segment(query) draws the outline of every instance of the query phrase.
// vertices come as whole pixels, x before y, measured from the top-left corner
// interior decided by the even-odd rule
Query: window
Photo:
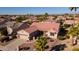
[[[50,32],[50,35],[53,36],[54,36],[54,33]]]

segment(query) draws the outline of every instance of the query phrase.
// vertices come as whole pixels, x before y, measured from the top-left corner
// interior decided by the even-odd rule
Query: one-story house
[[[17,32],[17,38],[22,39],[30,40],[31,39],[35,39],[37,35],[38,36],[40,34],[42,34],[47,37],[54,39],[57,39],[57,37],[59,30],[60,24],[55,22],[36,22],[32,23],[32,24],[29,28],[25,29],[23,29]]]
[[[28,28],[30,26],[26,23],[22,23],[10,22],[6,22],[5,25],[6,25],[8,34],[16,33],[17,31],[25,28]]]

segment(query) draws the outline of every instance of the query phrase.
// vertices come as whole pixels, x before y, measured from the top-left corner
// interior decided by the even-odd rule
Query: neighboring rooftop
[[[68,24],[74,24],[76,22],[73,20],[65,20],[65,22],[63,23]]]

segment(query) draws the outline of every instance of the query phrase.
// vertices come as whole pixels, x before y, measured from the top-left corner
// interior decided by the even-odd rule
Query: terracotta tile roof
[[[36,26],[32,26],[26,29],[23,29],[27,32],[30,33],[34,32],[38,30]]]
[[[35,22],[30,26],[36,26],[39,30],[43,31],[47,31],[52,29],[54,31],[58,32],[59,30],[59,26],[60,24],[59,23],[51,22],[38,22],[40,23]]]

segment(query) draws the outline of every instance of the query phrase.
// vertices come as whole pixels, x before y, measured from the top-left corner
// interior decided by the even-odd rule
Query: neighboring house
[[[17,32],[17,37],[20,39],[30,40],[29,39],[31,40],[34,38],[32,37],[36,37],[35,36],[38,31],[38,29],[34,26],[30,27],[28,29],[24,29]]]
[[[60,19],[66,20],[64,19],[67,19],[63,16],[56,16]]]
[[[14,20],[20,16],[12,16],[10,17],[13,21]]]
[[[17,23],[14,21],[10,21],[5,23],[7,28],[8,34],[16,33],[18,31],[22,29],[27,28],[30,26],[26,24],[28,23]]]
[[[54,20],[55,17],[53,16],[49,16],[48,15],[47,20],[44,21],[47,22],[56,22],[55,18]]]
[[[36,26],[39,30],[44,32],[44,33],[47,37],[57,39],[57,37],[59,30],[60,24],[55,22],[40,22],[38,23],[34,23],[30,26]]]
[[[79,23],[79,17],[76,17],[75,19],[75,23]]]
[[[52,16],[48,16],[47,19],[49,20],[53,20],[54,17]]]
[[[74,17],[66,16],[66,20],[75,20],[71,18],[73,18]]]
[[[17,32],[17,36],[19,39],[23,39],[30,40],[30,38],[33,39],[35,38],[33,37],[37,38],[35,37],[40,35],[38,34],[43,34],[47,37],[55,39],[57,39],[57,37],[59,30],[60,24],[59,23],[51,22],[36,22],[32,23],[32,24],[29,28],[21,30]]]
[[[56,20],[58,21],[61,20],[65,21],[66,19],[66,17],[62,16],[57,16]]]
[[[29,18],[33,20],[37,20],[37,17],[35,16],[30,16]]]
[[[28,24],[24,22],[22,23],[16,23],[16,21],[5,21],[7,20],[0,22],[0,28],[7,28],[8,35],[10,35],[17,32],[19,30],[26,28],[30,27],[29,26]]]
[[[73,20],[66,20],[65,19],[64,24],[71,25],[75,24],[75,21]]]
[[[30,16],[29,19],[29,21],[34,21],[32,22],[38,21],[36,16]]]

